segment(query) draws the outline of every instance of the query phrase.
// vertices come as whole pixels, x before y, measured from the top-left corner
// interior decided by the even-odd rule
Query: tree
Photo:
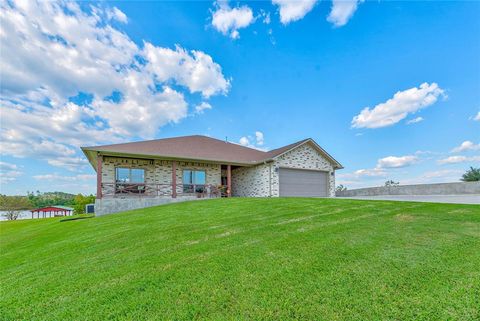
[[[75,195],[62,192],[50,192],[42,193],[38,191],[36,192],[27,192],[27,196],[31,203],[33,207],[37,208],[49,206],[72,206],[74,203],[74,197]]]
[[[335,191],[338,192],[342,192],[347,190],[347,187],[342,184],[341,184],[337,186]]]
[[[465,172],[462,176],[461,181],[468,182],[476,181],[480,181],[480,168],[469,167],[471,168]]]
[[[385,182],[385,185],[386,187],[397,186],[399,185],[399,182],[396,182],[392,180],[389,180]]]
[[[76,214],[80,214],[85,213],[85,206],[88,204],[94,203],[95,201],[95,196],[91,195],[87,196],[81,195],[83,194],[79,194],[74,197],[73,203],[74,213]]]
[[[0,195],[0,208],[7,212],[3,216],[8,220],[16,220],[19,216],[22,210],[26,210],[31,208],[31,204],[28,198],[24,196],[12,196]]]

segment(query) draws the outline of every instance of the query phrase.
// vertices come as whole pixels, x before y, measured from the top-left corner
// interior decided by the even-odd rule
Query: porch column
[[[176,198],[177,197],[176,184],[176,161],[172,161],[172,198]]]
[[[103,159],[102,155],[97,155],[97,189],[96,198],[101,200],[102,196],[102,157]]]
[[[231,197],[231,164],[227,165],[227,197]]]

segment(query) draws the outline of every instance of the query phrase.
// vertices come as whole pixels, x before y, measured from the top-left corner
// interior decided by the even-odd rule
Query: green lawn
[[[159,319],[256,320],[480,320],[480,206],[399,202],[320,199],[240,199],[233,198],[174,204],[101,217],[61,222],[59,218],[0,223],[0,318],[7,320],[149,320]]]

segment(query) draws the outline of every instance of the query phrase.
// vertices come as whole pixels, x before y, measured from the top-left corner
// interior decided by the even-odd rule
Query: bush
[[[386,187],[397,186],[399,185],[399,182],[396,182],[392,180],[388,180],[390,181],[386,181],[385,184]]]

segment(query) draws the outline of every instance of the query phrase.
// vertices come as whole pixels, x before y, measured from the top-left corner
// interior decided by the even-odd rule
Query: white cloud
[[[265,12],[262,8],[260,11],[260,17],[263,18],[263,23],[268,25],[269,24],[271,23],[271,19],[270,12]]]
[[[454,182],[459,180],[464,171],[462,170],[453,169],[451,170],[444,170],[428,171],[417,176],[411,177],[404,177],[405,175],[400,176],[400,182],[402,185],[415,184],[424,184],[437,183]],[[383,176],[355,177],[351,174],[344,178],[343,178],[342,174],[338,174],[337,183],[345,185],[351,188],[357,188],[377,186],[383,186],[387,175]]]
[[[407,125],[418,123],[424,120],[424,118],[422,117],[416,117],[416,118],[408,120],[407,123]]]
[[[221,67],[208,55],[200,51],[193,50],[189,53],[184,49],[178,46],[174,50],[167,48],[157,47],[149,43],[145,43],[145,47],[143,51],[144,57],[148,59],[147,70],[152,72],[156,80],[163,82],[173,79],[178,84],[187,87],[191,93],[198,92],[207,98],[213,95],[220,94],[226,94],[230,86],[230,81],[225,79],[222,74]],[[133,85],[137,85],[135,77]],[[144,76],[141,73],[138,77]]]
[[[337,27],[345,25],[353,15],[357,9],[359,3],[363,2],[363,0],[332,0],[332,5],[330,13],[328,17],[327,16],[327,21],[331,22]]]
[[[264,143],[264,134],[262,132],[258,131],[255,132],[256,143],[257,145],[262,146]]]
[[[464,171],[462,170],[439,170],[435,171],[428,171],[418,176],[412,178],[402,179],[402,185],[415,184],[421,184],[442,183],[459,181]]]
[[[0,161],[0,184],[6,184],[6,183],[15,181],[18,177],[22,175],[22,172],[21,172],[16,164],[7,163],[7,162]]]
[[[250,143],[249,139],[245,136],[244,136],[240,138],[239,143],[240,145],[245,146],[249,146],[250,144]]]
[[[306,14],[312,10],[317,2],[317,0],[272,0],[272,4],[279,6],[280,20],[284,25],[302,19]]]
[[[255,131],[254,135],[249,135],[241,137],[239,141],[239,144],[243,146],[260,150],[265,150],[264,146],[263,148],[264,142],[264,135],[263,133],[259,131]]]
[[[85,157],[77,157],[73,156],[69,157],[63,156],[59,156],[59,157],[47,159],[48,164],[58,167],[62,167],[72,171],[78,171],[84,168],[88,163]]]
[[[359,179],[367,177],[373,178],[378,177],[386,177],[389,173],[388,169],[393,169],[400,168],[412,165],[418,162],[418,157],[410,155],[398,157],[394,156],[390,156],[378,159],[376,166],[373,168],[365,169],[361,169],[357,170],[352,173],[339,174],[339,177],[343,179]]]
[[[441,97],[446,97],[443,90],[435,83],[430,84],[424,83],[417,87],[411,88],[404,91],[397,92],[392,98],[385,102],[377,105],[373,108],[366,107],[356,116],[352,119],[352,127],[357,128],[379,128],[393,125],[405,118],[410,114],[414,113],[433,104]]]
[[[475,144],[472,142],[467,140],[462,143],[461,144],[461,145],[454,148],[451,152],[454,153],[462,152],[467,151],[471,151],[480,150],[480,144]]]
[[[419,159],[415,156],[409,155],[405,156],[397,157],[393,156],[389,156],[378,160],[377,165],[378,168],[397,168],[409,166],[417,162],[418,160]]]
[[[97,114],[101,117],[108,120],[113,129],[115,134],[122,137],[136,136],[148,138],[153,137],[158,128],[163,126],[168,123],[176,123],[187,116],[188,108],[183,95],[167,86],[163,86],[162,90],[149,95],[147,88],[142,87],[137,91],[130,93],[119,103],[103,100],[94,102],[93,105]],[[142,75],[135,74],[133,78],[142,78]]]
[[[384,169],[380,168],[374,168],[372,169],[361,169],[354,172],[354,177],[358,177],[357,178],[365,176],[372,177],[382,177],[387,175],[386,171]]]
[[[476,114],[477,115],[473,117],[473,120],[478,121],[480,121],[480,111]]]
[[[206,110],[212,109],[212,107],[209,103],[205,102],[201,102],[201,103],[195,106],[195,112],[199,114],[203,113]]]
[[[443,178],[447,176],[456,175],[456,176],[461,174],[464,172],[461,170],[440,170],[436,171],[432,171],[426,172],[423,174],[421,176],[428,179],[435,178]]]
[[[114,7],[110,9],[107,9],[106,14],[107,12],[107,16],[109,19],[113,19],[123,23],[127,23],[128,21],[128,19],[125,13],[124,13],[116,7]]]
[[[388,174],[384,169],[376,168],[370,169],[360,169],[350,173],[340,173],[336,175],[337,184],[347,185],[351,188],[352,187],[360,187],[363,185],[374,185],[379,184],[384,181]]]
[[[239,34],[238,29],[245,28],[255,21],[251,8],[245,5],[235,8],[231,8],[228,6],[228,2],[220,2],[218,7],[216,11],[212,12],[212,24],[214,28],[220,32],[225,35],[229,35],[233,39],[239,38]]]
[[[183,91],[198,93],[205,99],[214,95],[225,94],[229,91],[231,81],[223,76],[221,68],[207,53],[195,50],[188,51],[177,45],[174,49],[158,47],[144,40],[142,49],[126,35],[110,24],[111,20],[127,23],[128,19],[118,8],[104,9],[92,5],[81,8],[76,2],[1,1],[0,6],[0,46],[2,50],[0,62],[2,120],[0,136],[0,154],[18,157],[31,157],[47,161],[52,165],[76,169],[86,162],[79,152],[78,146],[124,141],[133,138],[152,138],[164,124],[179,122],[188,115],[188,105]]]
[[[50,174],[34,175],[33,177],[34,179],[42,181],[64,181],[69,182],[94,180],[96,177],[96,175],[86,174],[80,174],[72,176],[61,175],[57,173],[52,173],[54,174]]]
[[[446,158],[438,160],[437,162],[442,165],[445,164],[452,164],[468,162],[480,162],[480,156],[451,156]]]

